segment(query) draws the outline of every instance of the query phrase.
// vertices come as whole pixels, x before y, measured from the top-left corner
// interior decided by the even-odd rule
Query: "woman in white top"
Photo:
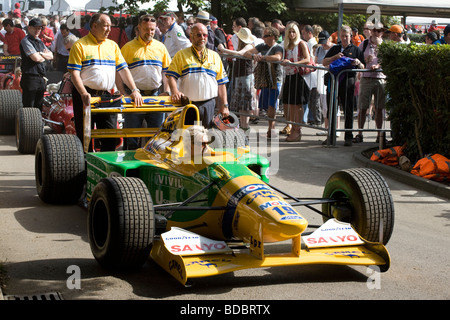
[[[303,122],[303,105],[307,104],[309,101],[310,90],[303,77],[299,72],[299,68],[291,64],[306,64],[310,63],[310,55],[308,47],[305,41],[301,40],[300,32],[297,24],[294,22],[287,25],[284,43],[284,58],[282,62],[285,67],[285,80],[283,85],[282,100],[283,104],[288,111],[288,120],[294,122],[299,123]],[[286,140],[286,141],[290,142],[301,141],[301,126],[297,124],[293,125],[290,133]]]

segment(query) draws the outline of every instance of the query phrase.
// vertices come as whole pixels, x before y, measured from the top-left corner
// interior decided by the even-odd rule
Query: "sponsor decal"
[[[231,250],[224,241],[216,241],[185,230],[177,227],[172,227],[170,231],[166,232],[161,235],[165,246],[169,252],[175,255],[192,255],[216,253],[222,253],[231,251]]]
[[[364,243],[356,232],[351,226],[350,224],[341,222],[334,219],[330,219],[318,229],[310,235],[301,237],[308,248],[328,247],[341,246],[358,245]]]

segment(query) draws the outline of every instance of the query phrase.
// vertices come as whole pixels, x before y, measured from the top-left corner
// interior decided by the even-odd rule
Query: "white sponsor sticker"
[[[231,251],[231,250],[224,241],[218,241],[210,239],[177,227],[172,227],[170,231],[166,232],[161,235],[166,248],[174,255],[190,255],[223,253]]]
[[[319,228],[310,235],[306,236],[302,236],[303,241],[308,248],[329,247],[342,246],[357,245],[365,243],[361,239],[357,233],[350,224],[338,221],[335,219],[330,219]]]

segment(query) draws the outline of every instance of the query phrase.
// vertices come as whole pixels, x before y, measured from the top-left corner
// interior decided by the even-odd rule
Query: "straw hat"
[[[241,28],[239,32],[236,34],[240,40],[247,44],[253,43],[255,40],[254,36],[251,33],[250,29],[249,29],[245,27],[243,28]]]
[[[210,14],[208,12],[204,11],[199,11],[196,17],[196,19],[208,21],[211,21],[210,16]]]

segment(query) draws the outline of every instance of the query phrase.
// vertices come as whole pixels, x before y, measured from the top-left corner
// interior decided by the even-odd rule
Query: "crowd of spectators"
[[[276,118],[276,111],[282,108],[286,120],[307,125],[330,127],[329,89],[325,70],[302,74],[294,64],[304,64],[312,59],[318,67],[327,67],[334,61],[344,56],[354,59],[354,67],[372,69],[371,73],[356,73],[346,76],[338,94],[339,106],[336,125],[338,129],[341,110],[345,118],[345,129],[353,129],[353,117],[356,112],[359,130],[364,125],[366,117],[375,117],[377,128],[381,129],[384,116],[384,76],[375,70],[380,67],[376,55],[376,47],[383,41],[390,40],[402,43],[409,42],[408,33],[418,32],[411,26],[393,25],[388,28],[367,23],[361,33],[356,27],[346,26],[339,30],[323,30],[322,26],[304,24],[294,21],[286,21],[286,27],[281,20],[262,21],[256,17],[245,19],[241,17],[232,20],[232,34],[226,33],[217,19],[204,10],[189,17],[169,11],[155,15],[156,27],[153,38],[161,42],[168,51],[171,61],[179,51],[192,47],[192,28],[197,23],[204,25],[208,34],[206,48],[220,54],[229,81],[226,85],[228,99],[220,98],[230,102],[230,110],[240,115],[240,127],[248,131],[251,125],[258,122],[258,116],[266,114],[271,119]],[[46,69],[66,72],[71,46],[79,39],[90,33],[90,15],[81,16],[79,28],[69,29],[66,17],[52,16],[38,16],[43,25],[39,37],[47,49],[53,52],[54,58],[47,62]],[[0,40],[3,44],[3,55],[20,55],[19,43],[28,33],[28,24],[31,17],[16,11],[6,14],[2,12]],[[116,42],[120,48],[137,37],[139,16],[110,16],[112,26],[107,38]],[[273,121],[269,120],[267,138],[278,138],[278,134],[286,134],[288,142],[301,141],[301,126],[289,124],[278,132]],[[449,43],[450,27],[446,27],[442,35],[433,23],[425,35],[426,44]],[[354,137],[351,131],[345,131],[345,146],[363,141],[362,131]],[[262,78],[258,73],[263,66],[268,66],[262,74],[270,78],[266,86],[260,84]],[[326,135],[325,131],[316,135]]]

